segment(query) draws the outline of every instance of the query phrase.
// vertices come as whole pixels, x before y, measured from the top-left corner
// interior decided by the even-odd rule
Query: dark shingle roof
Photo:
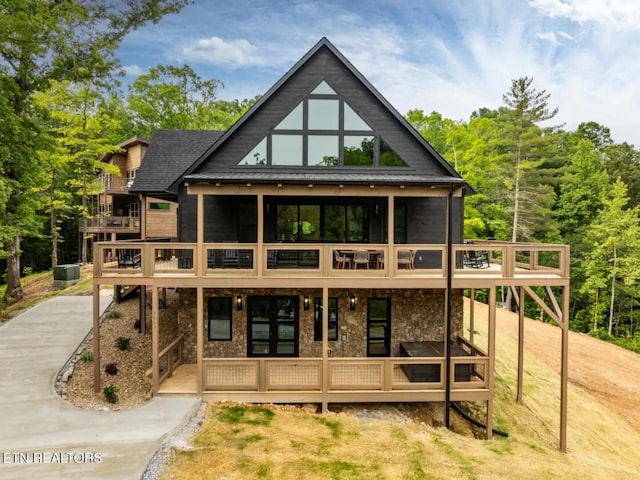
[[[212,172],[192,174],[185,177],[186,181],[195,182],[254,183],[315,184],[365,184],[418,185],[465,185],[465,181],[460,178],[445,176],[418,174],[411,174],[392,172],[340,172],[322,171],[280,172],[272,170],[261,172]]]
[[[129,193],[165,193],[170,191],[171,185],[182,177],[187,169],[225,132],[210,130],[157,130],[151,138],[150,144]]]

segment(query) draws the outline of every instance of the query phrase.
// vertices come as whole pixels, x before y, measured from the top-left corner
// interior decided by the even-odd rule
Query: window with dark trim
[[[369,298],[367,308],[367,356],[371,357],[378,356],[390,356],[391,320],[391,302],[389,298]]]
[[[351,167],[407,167],[407,165],[393,149],[361,116],[345,99],[323,80],[300,102],[264,137],[246,154],[238,164],[242,166],[262,166],[271,165],[292,167],[297,166],[328,167],[342,166]]]
[[[232,340],[232,297],[208,297],[208,339],[211,341],[228,341]]]
[[[170,203],[166,202],[150,202],[149,204],[149,208],[150,210],[163,211],[170,211]]]
[[[328,341],[336,341],[338,338],[338,297],[329,297]],[[322,302],[322,298],[318,297],[314,301],[314,341],[322,341],[322,311],[323,307]]]
[[[323,241],[332,242],[352,242],[361,243],[369,241],[369,207],[365,204],[342,205],[334,204],[309,204],[307,200],[304,204],[297,204],[289,203],[276,205],[276,241],[307,242]]]

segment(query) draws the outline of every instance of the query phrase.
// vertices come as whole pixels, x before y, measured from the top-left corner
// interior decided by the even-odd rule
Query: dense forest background
[[[20,299],[20,276],[55,264],[82,261],[78,233],[79,219],[93,215],[91,198],[99,189],[94,176],[106,166],[99,161],[104,154],[118,151],[118,143],[135,135],[149,139],[156,129],[228,129],[259,98],[225,101],[216,98],[223,86],[217,79],[201,79],[190,66],[157,65],[124,89],[118,80],[121,71],[114,53],[121,39],[131,30],[181,9],[185,2],[178,0],[149,0],[126,3],[118,10],[108,2],[67,2],[62,8],[58,2],[0,0],[0,151],[0,275],[8,287],[2,303]],[[513,79],[501,105],[490,107],[480,106],[465,120],[448,119],[437,112],[409,111],[405,118],[478,192],[466,199],[465,239],[473,238],[570,244],[571,248],[571,327],[640,350],[638,281],[640,276],[640,153],[632,144],[614,142],[607,127],[586,119],[574,131],[554,123],[553,92],[548,93],[528,77]],[[539,306],[527,304],[527,315],[541,318]]]

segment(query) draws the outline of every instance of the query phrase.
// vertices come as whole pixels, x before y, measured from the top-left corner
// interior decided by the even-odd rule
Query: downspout
[[[446,428],[450,429],[450,408],[451,386],[451,351],[450,347],[451,327],[452,295],[452,284],[453,262],[452,248],[453,216],[452,210],[453,188],[451,186],[447,199],[447,223],[446,246],[447,269],[446,298],[445,323],[445,424]]]

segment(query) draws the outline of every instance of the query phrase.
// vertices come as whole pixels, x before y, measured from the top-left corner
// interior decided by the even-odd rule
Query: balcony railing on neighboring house
[[[446,245],[434,244],[389,245],[385,244],[294,244],[279,243],[262,245],[218,243],[198,245],[191,243],[170,243],[100,242],[95,245],[94,276],[137,275],[145,277],[168,276],[207,278],[221,277],[274,278],[280,277],[297,278],[447,278]],[[454,264],[452,274],[454,278],[472,278],[479,275],[485,278],[551,277],[561,279],[569,279],[569,246],[563,245],[520,243],[474,242],[453,245]],[[122,252],[140,259],[133,266],[115,262]]]
[[[140,233],[140,217],[118,216],[104,216],[94,218],[86,219],[81,219],[81,231],[85,232],[96,233],[120,232],[135,233]]]
[[[112,176],[110,181],[103,181],[103,193],[110,194],[128,194],[130,188],[133,183],[133,179],[128,179],[122,175],[122,177]]]

